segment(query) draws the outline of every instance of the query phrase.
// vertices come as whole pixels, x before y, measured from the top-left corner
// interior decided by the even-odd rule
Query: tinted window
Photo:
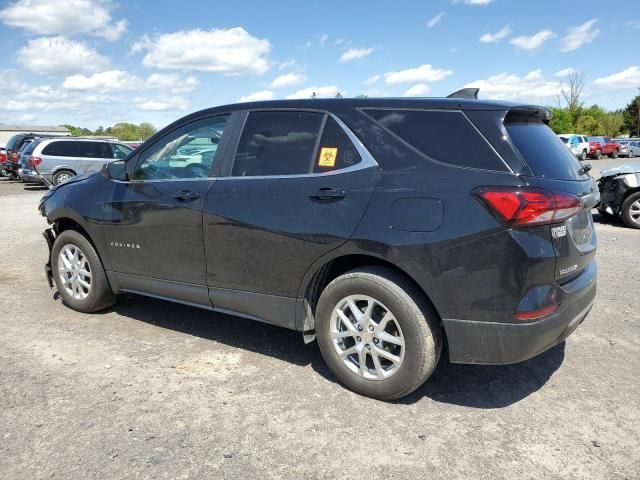
[[[35,141],[31,142],[25,146],[22,152],[22,153],[26,155],[30,155],[38,144],[41,143],[38,141]]]
[[[78,156],[78,146],[76,141],[55,141],[45,146],[42,152],[43,155],[55,156],[76,157]]]
[[[579,162],[546,124],[536,121],[527,121],[525,116],[514,121],[509,121],[504,124],[511,139],[535,176],[563,180],[573,180],[584,179],[587,175],[580,175],[581,166]]]
[[[324,116],[318,113],[298,112],[251,112],[248,117],[243,130],[234,160],[232,176],[254,176],[304,174],[311,172],[317,140],[322,121]]]
[[[80,157],[102,159],[113,158],[113,155],[110,144],[105,142],[98,142],[82,141],[78,143],[79,155]]]
[[[137,170],[134,175],[134,179],[175,179],[204,178],[208,177],[218,159],[217,152],[218,145],[222,137],[229,115],[221,115],[200,120],[183,126],[161,138],[141,153]]]
[[[437,161],[453,165],[491,170],[504,171],[508,169],[490,146],[461,112],[408,110],[389,110],[367,109],[365,112],[383,126],[404,140],[423,154]]]
[[[314,173],[323,172],[346,168],[354,165],[360,162],[361,158],[357,150],[344,131],[332,117],[328,117],[324,127],[314,165]]]
[[[133,151],[133,149],[127,146],[118,144],[112,144],[113,153],[113,157],[118,159],[125,158],[129,153]]]
[[[23,138],[19,135],[14,135],[7,141],[6,148],[8,150],[12,150],[20,138]]]
[[[563,143],[567,143],[568,141],[567,137],[559,137]]]

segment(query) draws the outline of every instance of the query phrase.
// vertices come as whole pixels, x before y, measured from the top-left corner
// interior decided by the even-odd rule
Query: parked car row
[[[599,159],[603,156],[607,156],[611,158],[640,156],[640,139],[633,138],[629,139],[611,139],[610,137],[594,136],[588,136],[580,134],[558,134],[558,136],[572,153],[581,160],[592,159]]]
[[[134,149],[122,143],[109,140],[89,139],[74,137],[57,137],[28,133],[21,133],[13,136],[7,143],[5,155],[0,155],[2,163],[2,175],[21,179],[28,182],[50,183],[57,185],[77,175],[82,175],[99,171],[106,162],[124,158]]]

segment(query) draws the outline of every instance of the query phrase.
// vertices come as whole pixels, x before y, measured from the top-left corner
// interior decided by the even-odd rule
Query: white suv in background
[[[569,149],[575,156],[581,160],[586,160],[589,152],[589,141],[587,135],[573,134],[558,134],[558,137],[566,144]]]
[[[105,163],[126,157],[133,149],[126,145],[105,140],[87,139],[64,137],[43,140],[33,149],[22,174],[30,177],[39,176],[33,172],[34,164],[41,176],[55,185],[62,183],[74,176],[96,172],[100,170]]]

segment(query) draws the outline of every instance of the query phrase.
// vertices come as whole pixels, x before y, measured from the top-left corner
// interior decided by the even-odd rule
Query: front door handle
[[[346,197],[347,192],[343,190],[339,190],[331,188],[321,188],[315,193],[309,195],[310,198],[315,200],[327,202],[328,201],[335,201],[343,199]]]
[[[176,193],[175,193],[173,198],[178,200],[181,201],[192,201],[196,200],[200,197],[200,193],[199,192],[195,192],[188,190],[182,190]]]

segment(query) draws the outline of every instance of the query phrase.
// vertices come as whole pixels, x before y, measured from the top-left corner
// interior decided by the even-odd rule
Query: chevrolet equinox
[[[266,322],[301,332],[306,343],[317,339],[323,358],[337,378],[351,390],[380,399],[401,398],[419,387],[435,369],[445,342],[451,363],[506,364],[527,360],[564,340],[584,319],[593,305],[596,288],[596,240],[591,211],[600,198],[594,179],[547,126],[551,115],[543,106],[480,100],[466,89],[443,99],[320,99],[256,102],[217,107],[190,114],[161,130],[123,160],[110,162],[99,173],[72,178],[46,192],[38,208],[52,226],[44,232],[51,255],[45,271],[69,308],[89,313],[111,306],[119,293],[131,292]]]

